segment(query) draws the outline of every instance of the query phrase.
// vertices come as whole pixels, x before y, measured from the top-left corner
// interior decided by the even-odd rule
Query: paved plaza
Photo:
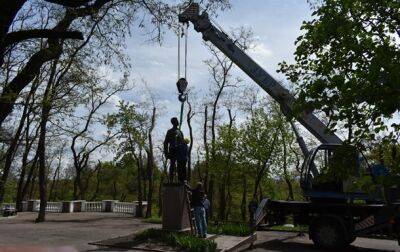
[[[47,222],[35,224],[34,220],[37,214],[28,212],[24,213],[19,213],[17,217],[5,218],[0,219],[0,252],[41,251],[51,252],[94,251],[126,251],[128,250],[109,249],[88,244],[88,243],[127,235],[152,227],[160,227],[160,225],[147,223],[128,214],[110,213],[47,213]],[[268,251],[287,252],[291,251],[300,252],[305,252],[310,251],[317,252],[321,250],[315,248],[307,236],[298,237],[296,233],[263,231],[257,233],[258,238],[252,249],[246,251]],[[373,252],[396,251],[400,251],[400,246],[394,241],[372,239],[358,238],[347,251]],[[46,250],[43,248],[52,248]]]

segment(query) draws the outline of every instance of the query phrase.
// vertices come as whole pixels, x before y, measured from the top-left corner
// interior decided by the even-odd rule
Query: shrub
[[[173,247],[177,247],[185,251],[192,252],[201,252],[206,251],[213,252],[217,251],[217,245],[214,241],[202,239],[191,235],[186,233],[180,233],[170,232],[158,229],[148,229],[141,232],[136,235],[135,238],[137,241],[152,240],[156,240],[165,244]]]
[[[157,216],[152,216],[152,217],[144,219],[145,222],[156,224],[161,224],[162,222],[162,221],[161,217]]]
[[[208,232],[211,233],[216,234],[220,234],[236,236],[247,236],[251,234],[251,230],[249,226],[245,224],[244,224],[224,223],[223,224],[211,225],[208,226]]]

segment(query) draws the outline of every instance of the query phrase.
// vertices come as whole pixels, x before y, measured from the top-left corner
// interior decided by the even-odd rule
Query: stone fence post
[[[28,200],[27,203],[27,211],[29,212],[33,212],[38,211],[40,204],[40,200]]]
[[[86,201],[84,200],[76,200],[74,201],[73,202],[73,212],[84,212],[86,209]]]
[[[72,213],[74,209],[73,208],[73,202],[71,201],[63,201],[62,204],[62,211],[60,212],[65,213]]]
[[[118,200],[104,200],[102,201],[103,203],[103,211],[106,212],[114,212],[114,207],[116,202],[118,202]]]

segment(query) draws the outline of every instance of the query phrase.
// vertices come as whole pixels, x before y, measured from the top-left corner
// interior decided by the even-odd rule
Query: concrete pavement
[[[160,225],[147,223],[128,214],[110,213],[51,213],[47,214],[47,221],[43,223],[34,223],[37,213],[19,213],[17,217],[11,218],[0,219],[0,252],[38,251],[43,252],[45,247],[57,248],[59,249],[45,250],[46,252],[99,251],[128,251],[126,250],[108,249],[91,245],[87,243],[128,235],[152,227],[160,227]],[[296,233],[268,231],[257,232],[257,239],[252,249],[242,248],[248,251],[256,251],[287,252],[291,251],[300,252],[316,252],[323,251],[314,247],[307,236],[299,237]],[[400,251],[400,247],[396,241],[359,238],[345,251],[352,252],[375,252]]]

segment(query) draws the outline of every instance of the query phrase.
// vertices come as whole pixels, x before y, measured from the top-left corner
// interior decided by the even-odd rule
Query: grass
[[[161,224],[162,222],[162,221],[161,217],[157,216],[152,216],[152,217],[144,219],[145,222],[156,224]]]
[[[216,252],[217,250],[217,245],[214,241],[202,239],[191,235],[186,233],[180,233],[170,232],[158,229],[148,229],[141,232],[136,235],[135,240],[140,241],[153,240],[161,242],[166,244],[166,245],[182,249],[182,250],[190,252],[205,252],[203,251]]]
[[[307,233],[308,231],[308,226],[297,226],[297,225],[293,227],[289,226],[281,225],[277,226],[274,226],[266,228],[263,228],[263,230],[278,231],[295,232],[303,232]]]
[[[217,234],[229,235],[236,236],[247,236],[251,234],[251,230],[249,226],[246,224],[225,223],[224,223],[220,223],[222,224],[213,225],[209,225],[208,228],[208,233]]]

